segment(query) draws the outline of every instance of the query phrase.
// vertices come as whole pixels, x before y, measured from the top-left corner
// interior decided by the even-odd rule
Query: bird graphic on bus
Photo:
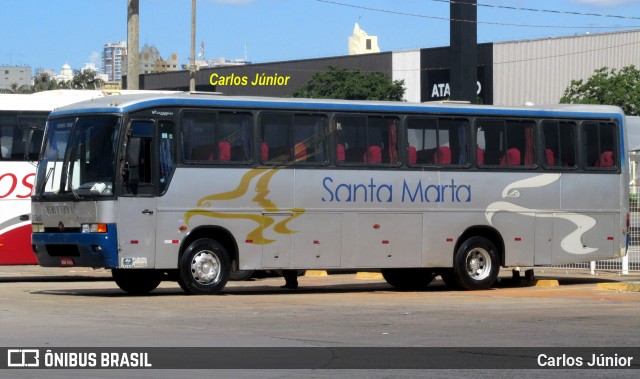
[[[247,234],[246,239],[255,244],[263,245],[272,243],[277,241],[265,237],[264,232],[269,228],[273,226],[272,230],[278,234],[293,234],[297,232],[288,228],[287,224],[294,219],[302,215],[306,211],[302,208],[280,209],[268,196],[270,192],[269,185],[272,178],[281,168],[274,168],[272,169],[252,169],[243,175],[237,187],[230,191],[205,196],[198,201],[197,208],[189,210],[185,214],[185,221],[188,225],[190,219],[195,216],[199,216],[226,219],[243,219],[252,221],[258,224],[256,228]],[[215,207],[214,202],[226,201],[239,198],[245,195],[249,190],[250,184],[255,181],[255,197],[251,200],[259,205],[265,213],[272,213],[286,211],[290,211],[291,215],[280,222],[276,223],[274,218],[265,214],[237,213],[233,212],[222,212],[210,210]]]
[[[577,228],[572,232],[563,238],[561,242],[561,248],[565,251],[571,254],[582,255],[594,252],[598,249],[585,246],[580,238],[596,225],[596,220],[586,215],[571,212],[559,213],[546,213],[539,210],[526,208],[506,201],[499,201],[490,204],[485,211],[485,215],[488,222],[493,226],[493,218],[496,213],[501,212],[511,212],[526,216],[533,216],[541,218],[555,218],[567,220],[574,224]],[[515,199],[520,198],[522,189],[543,187],[560,180],[561,174],[542,174],[537,176],[512,183],[505,187],[502,192],[503,199]]]

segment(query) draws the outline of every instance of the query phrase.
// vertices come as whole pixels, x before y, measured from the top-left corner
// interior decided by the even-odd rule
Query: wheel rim
[[[488,277],[491,271],[491,257],[488,251],[482,248],[473,248],[468,254],[466,260],[466,269],[468,274],[472,279],[477,280],[482,280]]]
[[[221,274],[221,263],[217,255],[210,251],[201,251],[194,256],[191,263],[191,272],[194,280],[203,285],[208,285],[216,282]]]

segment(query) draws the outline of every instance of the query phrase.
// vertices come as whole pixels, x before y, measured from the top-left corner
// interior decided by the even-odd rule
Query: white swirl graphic
[[[552,218],[557,218],[567,220],[575,224],[577,228],[572,232],[563,238],[560,245],[562,249],[568,253],[578,255],[588,254],[594,252],[598,249],[585,246],[580,237],[595,226],[596,222],[594,218],[582,214],[574,213],[544,213],[540,210],[527,208],[509,202],[501,201],[490,204],[484,213],[489,224],[493,225],[492,219],[495,214],[499,212],[509,212],[531,217]],[[521,194],[521,190],[525,188],[536,188],[548,185],[560,179],[560,174],[543,174],[533,177],[515,182],[505,187],[502,193],[502,198],[519,198]]]

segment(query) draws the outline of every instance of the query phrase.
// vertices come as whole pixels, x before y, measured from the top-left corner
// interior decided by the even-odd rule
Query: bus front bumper
[[[39,265],[45,267],[63,267],[72,266],[102,268],[118,268],[118,251],[116,230],[115,225],[108,225],[108,231],[105,233],[82,233],[78,232],[64,233],[47,233],[32,233],[32,248],[38,260]]]

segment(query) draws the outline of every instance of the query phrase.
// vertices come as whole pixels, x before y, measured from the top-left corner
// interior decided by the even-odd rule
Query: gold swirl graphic
[[[199,216],[224,219],[243,219],[256,222],[259,226],[247,234],[246,239],[252,240],[254,244],[264,245],[276,242],[275,240],[264,238],[264,231],[274,224],[274,218],[266,215],[231,213],[226,213],[206,210],[200,208],[212,208],[214,201],[237,199],[248,192],[250,183],[257,177],[260,177],[257,182],[255,188],[256,196],[251,200],[260,206],[264,212],[272,212],[287,211],[279,208],[272,200],[267,198],[270,192],[269,185],[272,178],[281,168],[275,168],[273,169],[252,169],[243,175],[238,186],[234,189],[230,191],[217,194],[208,195],[204,197],[197,202],[198,208],[187,211],[184,216],[185,221],[188,225],[190,220],[193,216]],[[273,227],[273,231],[279,234],[292,234],[297,232],[288,228],[287,224],[292,220],[300,216],[305,212],[305,208],[292,208],[290,216],[279,222]]]

